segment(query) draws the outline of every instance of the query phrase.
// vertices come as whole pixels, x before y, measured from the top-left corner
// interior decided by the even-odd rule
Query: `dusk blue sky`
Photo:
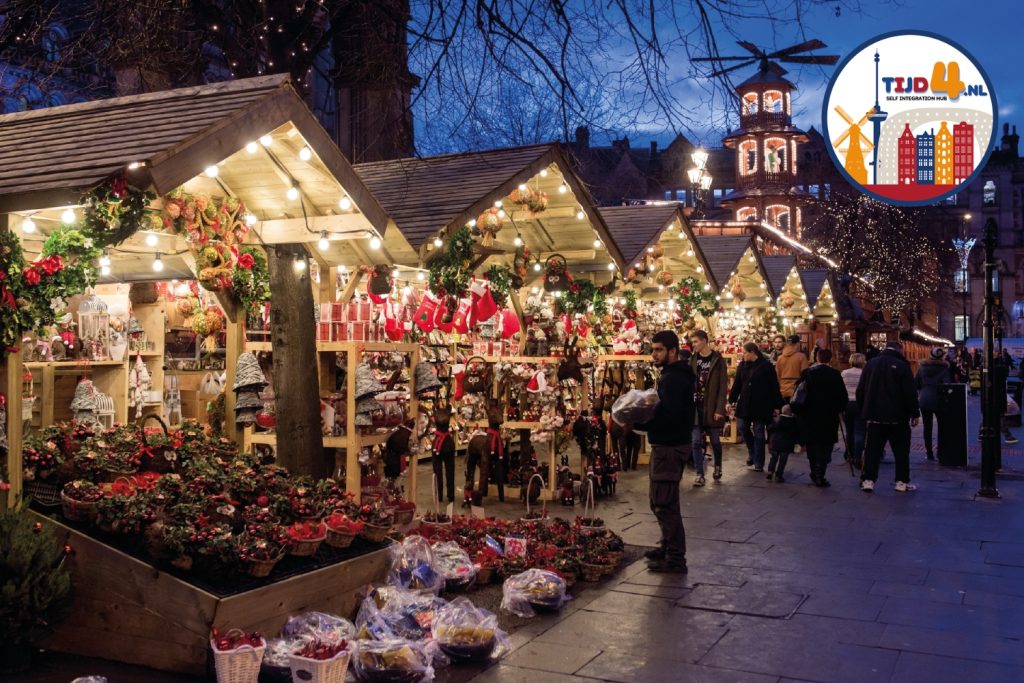
[[[902,0],[891,3],[862,0],[863,12],[859,15],[844,9],[838,18],[833,9],[820,9],[806,18],[806,33],[800,36],[795,29],[777,29],[774,36],[769,22],[753,20],[731,25],[734,31],[760,46],[782,48],[815,36],[828,44],[828,49],[817,51],[822,54],[837,54],[842,59],[862,43],[882,33],[906,29],[924,30],[948,37],[972,54],[986,72],[994,87],[999,109],[998,129],[1001,133],[1003,122],[1019,125],[1024,134],[1024,80],[1019,73],[1024,32],[1024,3],[1019,0]],[[813,126],[821,130],[821,104],[833,67],[790,65],[787,77],[800,88],[793,102],[797,124],[805,129]],[[640,146],[653,139],[665,144],[674,137],[671,132],[658,133],[651,131],[629,131],[630,139]],[[723,131],[719,130],[695,131],[704,145],[719,146]],[[720,37],[723,54],[744,54],[731,38],[723,32]],[[747,68],[734,82],[739,82],[753,71]],[[682,92],[678,95],[685,98],[688,93]]]

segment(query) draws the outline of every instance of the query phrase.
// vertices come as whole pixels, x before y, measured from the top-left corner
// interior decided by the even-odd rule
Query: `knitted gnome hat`
[[[246,390],[237,392],[236,396],[235,409],[236,413],[242,410],[256,408],[258,409],[263,407],[263,402],[256,391]]]
[[[414,389],[417,394],[421,394],[441,387],[442,383],[438,378],[433,364],[425,361],[417,363],[415,368],[414,377]]]
[[[76,387],[75,394],[70,406],[73,411],[93,411],[97,410],[96,390],[91,379],[81,379]]]
[[[360,399],[357,401],[355,409],[357,415],[363,415],[370,414],[375,411],[383,409],[383,405],[371,396],[366,398]]]
[[[254,389],[258,391],[267,385],[266,378],[260,367],[257,359],[254,353],[250,352],[244,352],[239,355],[236,366],[236,378],[232,389],[237,392],[243,389]]]
[[[385,391],[385,387],[376,379],[369,364],[361,363],[356,367],[355,390],[355,396],[356,400],[362,399],[375,394]]]

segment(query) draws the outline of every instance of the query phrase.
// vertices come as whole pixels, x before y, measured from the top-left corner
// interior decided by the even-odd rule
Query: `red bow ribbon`
[[[439,454],[443,445],[444,441],[450,436],[448,431],[435,430],[435,437],[432,449],[434,454]]]
[[[504,455],[503,450],[503,439],[502,441],[500,430],[488,428],[487,433],[491,438],[490,451],[492,455],[497,454],[499,459],[503,459]]]

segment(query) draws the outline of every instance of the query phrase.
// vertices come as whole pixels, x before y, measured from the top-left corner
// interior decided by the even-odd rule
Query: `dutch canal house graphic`
[[[918,199],[933,195],[942,186],[955,186],[967,180],[975,170],[975,139],[989,139],[993,122],[991,113],[972,109],[954,109],[947,107],[921,107],[893,114],[882,111],[879,100],[879,52],[875,51],[875,101],[858,120],[837,105],[833,109],[846,124],[839,135],[831,144],[844,161],[844,168],[853,180],[894,199]],[[871,129],[864,128],[870,123]]]

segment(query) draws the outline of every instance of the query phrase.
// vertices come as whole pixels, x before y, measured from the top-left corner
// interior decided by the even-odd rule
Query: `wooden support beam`
[[[362,278],[362,271],[357,269],[351,273],[349,280],[338,301],[342,303],[348,303],[352,298]]]
[[[230,320],[226,324],[225,377],[225,422],[226,436],[236,442],[240,448],[244,447],[242,430],[238,429],[234,420],[235,410],[235,393],[232,389],[235,381],[236,368],[239,355],[244,351],[245,341],[245,322],[244,318],[240,320]]]
[[[8,440],[7,463],[8,481],[10,488],[7,498],[9,506],[13,507],[22,497],[23,475],[22,450],[23,443],[22,398],[21,376],[23,371],[21,352],[7,352],[5,360],[5,368],[6,380],[5,393],[7,397],[7,436]]]
[[[263,220],[258,223],[260,237],[267,244],[305,243],[318,239],[320,232],[326,231],[329,237],[335,239],[367,239],[372,233],[373,227],[362,213],[347,213],[322,216],[308,216],[308,218],[284,218]]]

